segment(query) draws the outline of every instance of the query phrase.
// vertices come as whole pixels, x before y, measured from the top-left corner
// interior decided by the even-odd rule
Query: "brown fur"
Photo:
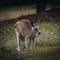
[[[32,27],[30,21],[26,19],[24,20],[23,20],[16,22],[15,26],[18,32],[20,32],[22,36],[26,36],[26,35],[30,36]]]

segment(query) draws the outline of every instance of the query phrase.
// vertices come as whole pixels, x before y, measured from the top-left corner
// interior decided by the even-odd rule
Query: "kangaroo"
[[[17,21],[15,24],[15,29],[17,41],[17,51],[18,51],[22,50],[20,48],[20,41],[24,39],[25,41],[25,45],[27,49],[28,47],[28,42],[26,41],[30,40],[30,49],[32,49],[34,42],[35,36],[36,38],[36,34],[37,32],[40,36],[40,32],[41,33],[37,25],[33,24],[35,23],[31,24],[31,22],[27,19],[22,19],[24,20]]]

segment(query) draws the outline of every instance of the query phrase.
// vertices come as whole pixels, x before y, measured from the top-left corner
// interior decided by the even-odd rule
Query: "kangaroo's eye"
[[[35,31],[37,31],[37,28],[35,28]]]
[[[31,24],[34,28],[34,22],[31,22]]]

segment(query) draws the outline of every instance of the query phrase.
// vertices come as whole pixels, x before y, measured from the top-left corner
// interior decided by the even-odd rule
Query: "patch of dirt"
[[[0,12],[0,21],[8,20],[17,18],[21,16],[22,15],[26,15],[33,14],[37,11],[34,9],[30,9],[32,10],[27,9],[29,10],[22,10],[12,11]]]

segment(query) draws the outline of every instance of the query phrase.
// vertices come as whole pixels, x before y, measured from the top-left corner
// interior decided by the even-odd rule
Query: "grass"
[[[37,36],[35,40],[35,46],[34,46],[33,50],[30,50],[28,49],[27,50],[25,49],[24,42],[21,44],[23,46],[21,47],[21,51],[19,52],[16,51],[16,36],[15,36],[15,30],[14,30],[14,27],[11,25],[9,24],[4,27],[4,31],[3,32],[0,32],[0,60],[60,60],[60,18],[57,19],[51,19],[49,21],[46,21],[46,22],[42,22],[39,24],[40,30],[41,30],[41,35]],[[29,11],[28,10],[23,10],[24,12],[22,12],[20,11],[20,8],[17,8],[17,9],[15,7],[14,8],[12,7],[13,8],[12,11],[11,10],[9,7],[8,12],[7,9],[5,9],[5,12],[3,12],[4,10],[1,12],[1,9],[0,12],[2,13],[0,14],[1,16],[4,16],[4,18],[2,17],[2,18],[0,18],[1,19],[3,18],[3,19],[5,19],[5,17],[7,18],[6,16],[8,15],[9,12],[9,17],[8,18],[11,18],[11,15],[10,14],[12,13],[12,17],[14,16],[14,17],[17,17],[15,15],[18,15],[18,14],[16,14],[16,10],[19,14],[22,14],[23,13],[24,14],[24,12],[26,12],[27,11],[27,13],[29,13]],[[4,13],[7,13],[7,15],[5,16]],[[27,9],[26,7],[25,9]],[[32,7],[31,9],[33,9]],[[14,9],[16,9],[15,11]],[[13,11],[14,13],[12,13]],[[19,12],[20,11],[20,13]],[[35,10],[34,10],[35,11]],[[33,11],[32,11],[33,12]],[[11,12],[11,13],[10,12]],[[2,14],[2,15],[1,14]]]
[[[40,48],[41,46],[60,46],[60,37],[59,36],[60,36],[60,28],[59,27],[60,27],[60,22],[53,22],[53,21],[43,22],[38,25],[40,26],[40,30],[41,30],[41,35],[37,37],[38,41],[36,40],[36,45],[40,45]],[[39,47],[39,46],[38,47]]]
[[[60,22],[57,22],[49,21],[47,22],[43,22],[39,24],[41,32],[41,35],[36,37],[35,42],[35,48],[32,49],[34,50],[28,50],[30,49],[26,50],[24,47],[24,43],[22,43],[22,49],[21,47],[22,51],[21,52],[17,52],[16,49],[16,38],[14,28],[12,25],[8,24],[8,25],[4,27],[4,32],[1,32],[0,35],[0,60],[59,60],[60,58],[60,36],[59,38],[60,34],[60,27],[59,29],[60,25]]]
[[[59,37],[60,36],[60,28],[59,27],[60,27],[60,22],[57,22],[57,23],[56,22],[52,22],[52,21],[51,22],[43,22],[39,24],[39,26],[41,31],[41,35],[37,36],[35,40],[36,44],[37,47],[42,47],[42,46],[60,46],[60,37]],[[15,44],[16,44],[15,42],[16,42],[16,36],[15,35],[14,27],[12,25],[8,24],[9,25],[4,27],[4,32],[3,33],[0,33],[0,44],[4,45],[5,46],[9,47],[9,45],[10,45],[14,47],[13,45],[17,46]],[[4,41],[3,43],[1,43],[2,41]],[[13,44],[13,45],[10,44]],[[5,42],[5,41],[7,41]],[[11,41],[13,41],[11,42]],[[5,44],[5,45],[4,45]]]
[[[59,60],[60,58],[60,47],[55,46],[53,47],[45,47],[39,48],[32,50],[23,50],[20,52],[18,52],[14,50],[8,50],[4,48],[5,49],[0,49],[0,60]]]

